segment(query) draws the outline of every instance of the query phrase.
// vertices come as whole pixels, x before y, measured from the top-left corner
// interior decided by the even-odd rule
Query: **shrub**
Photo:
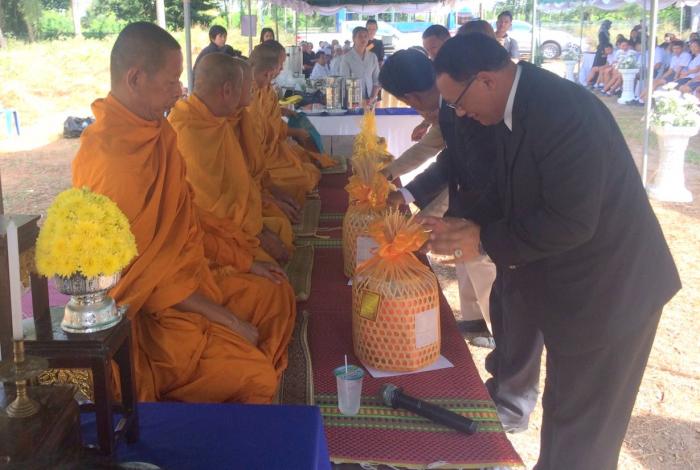
[[[119,19],[112,13],[103,13],[86,18],[86,24],[83,25],[83,36],[87,38],[96,38],[101,39],[109,35],[118,33],[126,26],[127,22]]]
[[[72,20],[68,14],[50,10],[44,10],[38,22],[37,31],[39,39],[48,40],[52,40],[74,36],[74,28]]]

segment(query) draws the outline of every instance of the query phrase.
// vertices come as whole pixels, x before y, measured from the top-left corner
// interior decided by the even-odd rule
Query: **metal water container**
[[[303,57],[301,49],[299,46],[289,46],[285,48],[287,57],[284,64],[283,69],[284,71],[289,73],[290,76],[297,76],[303,73],[302,63],[303,65]]]
[[[345,78],[345,82],[347,107],[348,111],[353,110],[361,109],[363,106],[363,80],[360,78]]]
[[[344,87],[344,79],[340,76],[329,76],[325,78],[325,86],[326,108],[332,110],[343,109]]]

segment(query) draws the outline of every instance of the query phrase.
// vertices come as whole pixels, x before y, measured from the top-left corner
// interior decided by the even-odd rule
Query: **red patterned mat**
[[[354,417],[346,417],[338,413],[335,378],[331,370],[342,364],[346,353],[350,362],[360,364],[353,353],[351,323],[351,290],[343,273],[342,251],[337,242],[341,232],[334,232],[332,242],[317,246],[310,299],[302,307],[312,313],[309,322],[309,341],[313,370],[313,381],[316,404],[321,407],[331,457],[334,462],[365,462],[421,468],[437,462],[445,462],[440,468],[475,468],[497,466],[522,466],[522,462],[501,429],[495,410],[456,324],[452,311],[442,294],[440,300],[441,310],[442,354],[455,365],[451,368],[418,374],[379,379],[366,375],[364,381],[361,413]],[[382,406],[376,395],[384,383],[392,383],[405,389],[411,395],[437,403],[478,421],[481,427],[477,434],[468,436],[444,428],[414,415]],[[342,189],[346,179],[344,175],[324,175],[320,192],[323,210],[330,225],[347,206],[347,195]]]

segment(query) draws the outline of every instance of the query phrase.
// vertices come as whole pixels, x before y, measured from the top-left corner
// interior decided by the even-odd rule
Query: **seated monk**
[[[262,198],[260,190],[250,175],[244,154],[252,149],[257,150],[257,139],[250,120],[241,104],[241,95],[246,91],[250,96],[251,80],[249,73],[245,84],[242,69],[230,56],[216,53],[205,56],[197,65],[195,72],[196,79],[192,96],[176,103],[168,118],[177,135],[178,148],[187,165],[187,179],[194,189],[196,205],[214,219],[215,233],[227,235],[231,243],[242,248],[251,260],[286,263],[293,248],[293,232],[288,220],[274,221],[265,226],[262,214]]]
[[[194,402],[225,402],[270,403],[277,392],[280,377],[287,364],[287,349],[295,318],[294,294],[288,283],[279,282],[280,268],[251,264],[250,273],[236,263],[241,257],[236,253],[229,253],[231,260],[211,259],[221,265],[233,264],[229,270],[211,271],[206,253],[200,220],[185,173],[185,163],[177,148],[176,134],[164,116],[180,96],[179,78],[183,70],[181,47],[169,33],[152,23],[139,22],[128,25],[119,35],[112,49],[110,62],[111,90],[107,98],[96,100],[91,107],[97,120],[83,134],[80,148],[73,162],[73,183],[75,187],[87,187],[112,199],[127,216],[137,242],[138,256],[125,271],[111,294],[119,304],[127,304],[132,327],[135,377],[139,399],[143,401],[168,400]]]
[[[321,175],[319,170],[314,164],[302,161],[287,141],[287,126],[282,120],[277,94],[271,85],[272,80],[278,75],[281,69],[279,51],[272,41],[268,41],[255,47],[249,60],[253,70],[254,85],[253,90],[253,100],[250,107],[251,114],[256,117],[255,122],[265,164],[265,169],[274,185],[292,196],[299,205],[303,205],[307,194],[316,188]]]

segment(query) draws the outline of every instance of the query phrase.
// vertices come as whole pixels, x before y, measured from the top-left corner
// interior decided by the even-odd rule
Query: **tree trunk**
[[[71,10],[74,27],[74,37],[81,37],[82,35],[80,15],[79,9],[78,0],[71,0]]]
[[[166,29],[165,9],[164,0],[156,0],[156,8],[157,22],[160,27],[164,29]]]

